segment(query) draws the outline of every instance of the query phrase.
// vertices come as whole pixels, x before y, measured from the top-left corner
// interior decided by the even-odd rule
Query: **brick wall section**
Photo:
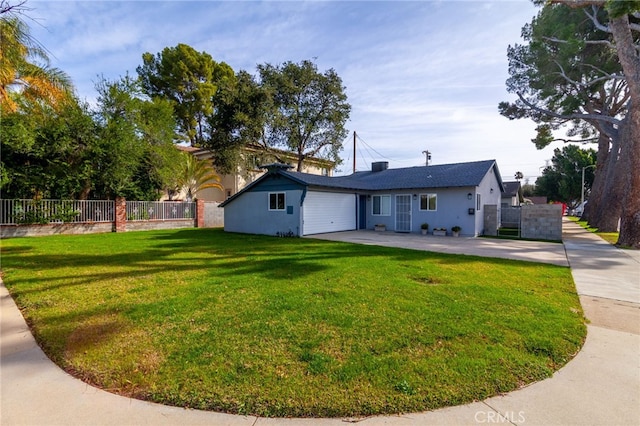
[[[484,210],[483,216],[484,222],[484,235],[491,236],[498,236],[499,219],[497,205],[485,205],[483,210]]]
[[[126,232],[126,199],[122,197],[117,197],[115,201],[115,215],[114,232]]]
[[[203,228],[205,225],[205,204],[204,200],[198,199],[196,199],[196,216],[195,227],[198,228]]]
[[[546,205],[526,205],[521,208],[522,213],[521,224],[521,234],[522,238],[540,239],[549,240],[562,240],[562,206],[559,204],[548,204]]]

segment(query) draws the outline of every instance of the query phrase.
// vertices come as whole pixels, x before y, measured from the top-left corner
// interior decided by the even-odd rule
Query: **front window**
[[[479,194],[477,194],[477,205],[476,210],[479,211],[481,210],[481,195]]]
[[[391,195],[374,195],[372,201],[373,201],[372,212],[373,216],[390,216],[391,199]]]
[[[279,193],[269,193],[269,210],[277,211],[281,210],[285,210],[285,195],[284,191]]]
[[[425,211],[436,211],[437,209],[437,195],[435,194],[421,194],[420,197],[420,210]]]

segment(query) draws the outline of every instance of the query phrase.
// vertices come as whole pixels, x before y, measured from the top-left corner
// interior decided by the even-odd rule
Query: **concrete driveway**
[[[396,233],[392,231],[377,232],[369,230],[359,230],[313,235],[305,237],[326,240],[337,241],[421,250],[444,253],[472,255],[487,257],[503,258],[553,264],[563,266],[569,266],[563,244],[559,243],[486,238],[460,237],[441,237],[430,235],[425,236],[418,234]]]

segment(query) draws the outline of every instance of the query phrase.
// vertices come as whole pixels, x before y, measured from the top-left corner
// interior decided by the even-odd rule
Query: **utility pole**
[[[354,131],[353,134],[353,173],[357,172],[356,171],[356,131]]]
[[[421,152],[425,155],[426,159],[425,165],[428,166],[431,159],[431,153],[428,150]]]

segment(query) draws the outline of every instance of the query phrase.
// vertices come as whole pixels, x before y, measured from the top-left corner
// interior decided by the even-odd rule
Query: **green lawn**
[[[580,218],[572,216],[568,216],[569,219],[575,222],[588,231],[594,233],[599,236],[604,240],[614,245],[617,243],[619,236],[619,232],[612,232],[608,233],[604,232],[598,232],[598,228],[595,228],[588,225],[587,221],[580,220]]]
[[[547,377],[577,354],[586,334],[583,315],[568,267],[303,239],[227,234],[219,230],[181,230],[2,240],[2,267],[4,279],[45,352],[64,369],[85,380],[113,392],[172,405],[261,416],[349,416],[420,411],[484,399]]]

